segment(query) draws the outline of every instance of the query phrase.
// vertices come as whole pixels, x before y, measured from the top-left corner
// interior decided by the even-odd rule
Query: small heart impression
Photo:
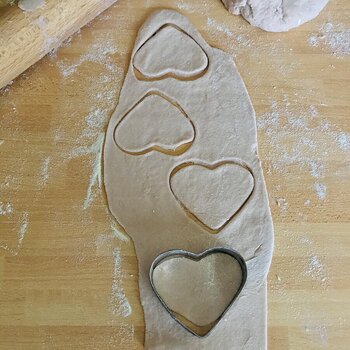
[[[151,267],[150,276],[152,286],[160,301],[173,318],[188,331],[197,336],[206,336],[216,325],[239,295],[246,281],[247,271],[243,258],[235,251],[223,248],[213,248],[199,254],[181,250],[174,250],[163,253],[155,260]]]
[[[170,176],[170,186],[172,193],[190,217],[201,224],[211,233],[217,233],[224,228],[243,207],[252,194],[254,187],[254,178],[250,170],[238,163],[231,161],[225,161],[214,164],[210,164],[189,162],[176,167],[172,172]]]

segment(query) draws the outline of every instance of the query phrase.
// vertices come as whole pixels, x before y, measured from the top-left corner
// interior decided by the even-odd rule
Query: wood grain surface
[[[23,11],[15,5],[0,9],[0,89],[21,73],[44,56],[51,50],[58,47],[64,40],[82,27],[115,2],[117,0],[74,0],[76,1],[62,0],[58,1],[52,0],[47,0],[44,5],[35,11],[27,12]]]
[[[230,15],[218,0],[149,0],[141,3],[137,0],[120,0],[55,51],[49,54],[1,91],[0,100],[0,349],[143,349],[144,325],[137,284],[137,262],[132,244],[117,227],[107,209],[105,195],[100,185],[100,151],[108,120],[115,108],[137,30],[151,12],[160,8],[173,8],[186,15],[210,44],[231,53],[246,84],[257,114],[259,151],[264,169],[275,227],[275,252],[269,276],[268,315],[269,350],[329,349],[348,350],[350,342],[350,209],[350,69],[349,42],[350,4],[348,0],[332,0],[318,18],[289,33],[271,34],[252,27],[241,18]]]

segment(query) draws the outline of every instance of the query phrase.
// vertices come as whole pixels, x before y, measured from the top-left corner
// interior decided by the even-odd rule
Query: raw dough
[[[194,127],[188,118],[180,108],[170,102],[165,98],[156,93],[152,93],[147,95],[136,106],[131,109],[116,128],[115,135],[115,142],[121,149],[132,154],[139,154],[149,152],[153,150],[168,153],[176,153],[182,146],[182,151],[187,150],[183,146],[192,144],[194,137]],[[156,104],[157,109],[153,109]]]
[[[121,92],[118,105],[109,123],[104,151],[104,180],[110,211],[133,239],[139,263],[139,277],[140,295],[145,317],[145,348],[161,350],[243,350],[266,350],[266,278],[270,265],[273,247],[273,228],[261,166],[257,154],[257,137],[254,111],[242,80],[238,73],[231,55],[209,46],[187,19],[175,11],[163,10],[152,15],[140,29],[131,56],[131,62]],[[189,333],[172,318],[155,295],[149,280],[149,270],[153,260],[162,252],[173,249],[182,249],[198,253],[212,247],[229,247],[239,252],[247,262],[248,277],[246,284],[238,298],[212,332],[206,338],[198,338]],[[213,234],[190,217],[175,197],[170,187],[170,177],[175,168],[190,162],[197,164],[216,164],[222,162],[231,162],[244,165],[254,177],[254,190],[242,208],[217,234]],[[128,154],[117,146],[114,138],[116,127],[127,113],[148,93],[156,90],[178,104],[193,123],[195,136],[192,146],[180,155],[176,156],[154,151],[138,155]],[[183,80],[169,76],[151,81],[139,78],[132,63],[137,52],[161,28],[169,24],[182,30],[200,46],[208,59],[208,66],[203,74],[190,80]],[[186,44],[184,48],[172,46],[172,62],[187,60],[191,55]],[[162,40],[159,45],[155,42],[149,55],[162,58],[163,44]],[[155,75],[159,76],[164,73],[164,66],[152,67]],[[166,130],[160,130],[157,124],[152,126],[158,129],[157,134],[166,134]],[[209,206],[221,200],[217,196],[216,200],[208,201]],[[160,106],[154,102],[153,107],[155,114]],[[152,123],[143,131],[148,135]],[[169,37],[168,42],[172,42],[173,38]],[[201,300],[204,306],[207,300]]]
[[[204,326],[214,322],[225,310],[240,286],[242,278],[242,272],[239,263],[230,256],[226,254],[212,254],[199,261],[194,261],[184,257],[176,257],[165,261],[159,264],[155,269],[153,273],[153,278],[154,284],[158,292],[170,309],[180,314],[197,325]],[[207,300],[203,306],[202,300]]]
[[[232,13],[237,15],[241,15],[251,24],[264,30],[272,32],[282,32],[287,31],[315,18],[327,4],[329,0],[244,0],[222,0],[227,9]]]
[[[231,162],[225,162],[212,166],[205,164],[190,164],[186,166],[180,165],[180,169],[172,174],[170,178],[170,186],[175,196],[189,213],[193,215],[210,230],[216,233],[223,228],[242,207],[253,191],[254,185],[254,179],[251,173],[244,167],[238,164]]]
[[[204,71],[208,64],[208,59],[201,47],[191,38],[185,33],[173,26],[167,25],[160,29],[148,40],[141,47],[134,56],[133,62],[136,69],[146,77],[151,78],[158,78],[168,74],[182,78],[188,78],[196,75]],[[174,55],[174,47],[178,51]],[[179,55],[182,58],[179,60]]]

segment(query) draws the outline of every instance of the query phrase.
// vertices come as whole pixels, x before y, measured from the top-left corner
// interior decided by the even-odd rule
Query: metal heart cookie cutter
[[[205,337],[210,333],[224,316],[241,292],[247,280],[247,268],[244,259],[237,251],[222,247],[208,249],[199,254],[179,249],[166,251],[157,256],[151,265],[149,275],[151,285],[153,290],[163,306],[173,319],[189,332],[198,337]]]

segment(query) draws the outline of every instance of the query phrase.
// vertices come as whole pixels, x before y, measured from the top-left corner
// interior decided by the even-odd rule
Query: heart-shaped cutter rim
[[[186,250],[180,249],[175,249],[166,251],[158,255],[153,261],[150,268],[149,275],[150,283],[153,290],[159,300],[163,306],[172,318],[180,325],[186,330],[190,333],[198,337],[203,338],[209,335],[218,324],[225,315],[240,294],[246,282],[248,273],[246,264],[244,258],[236,251],[232,249],[223,247],[213,247],[215,248],[210,248],[200,253],[194,253]],[[239,264],[241,268],[242,274],[242,278],[241,283],[238,289],[228,304],[225,309],[217,319],[213,321],[214,325],[212,327],[208,332],[203,335],[197,333],[192,329],[184,324],[178,319],[174,313],[168,306],[162,298],[158,292],[154,284],[153,279],[153,273],[156,267],[162,262],[169,259],[176,257],[184,257],[198,262],[207,256],[216,253],[220,253],[229,255],[236,260]]]

